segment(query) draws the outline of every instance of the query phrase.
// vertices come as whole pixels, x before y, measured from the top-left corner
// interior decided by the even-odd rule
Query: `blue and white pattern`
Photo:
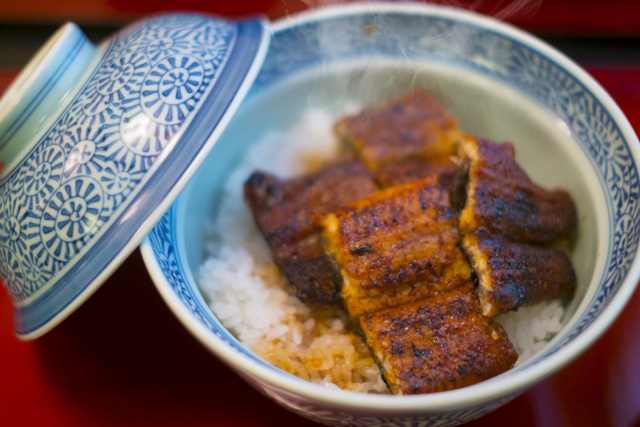
[[[445,16],[416,16],[401,14],[337,16],[327,20],[311,21],[276,32],[267,58],[252,90],[254,96],[282,79],[325,62],[377,56],[396,57],[407,55],[412,59],[432,61],[473,70],[516,90],[536,102],[567,125],[576,141],[592,162],[607,202],[609,215],[610,252],[602,255],[606,260],[606,271],[588,308],[560,341],[529,363],[536,364],[555,353],[588,327],[606,307],[627,276],[640,241],[639,176],[630,151],[630,144],[600,100],[567,69],[523,42],[489,27],[481,27]],[[236,341],[211,313],[190,276],[185,273],[189,268],[176,235],[179,199],[150,234],[148,242],[167,282],[186,309],[213,333],[234,349],[267,370],[277,370],[254,355]],[[251,382],[278,401],[304,416],[332,425],[429,426],[459,425],[494,409],[514,396],[505,397],[477,408],[433,416],[416,416],[409,419],[377,417],[362,418],[311,402],[302,397],[280,391],[256,378],[249,378]],[[311,35],[322,34],[341,40],[331,51]],[[384,36],[371,36],[373,22]],[[361,28],[366,35],[355,33],[353,28]],[[476,43],[467,43],[472,38]]]
[[[429,415],[386,416],[364,415],[354,415],[344,411],[327,409],[319,406],[307,404],[294,397],[287,396],[284,400],[282,395],[275,396],[269,391],[265,392],[297,414],[323,424],[330,425],[356,427],[454,427],[481,417],[493,411],[513,399],[515,395],[493,401],[482,406],[458,411]]]
[[[114,36],[101,46],[99,62],[68,106],[22,160],[1,182],[0,273],[20,317],[16,324],[18,334],[28,334],[49,321],[88,286],[96,275],[114,258],[144,220],[172,189],[194,158],[211,145],[206,140],[226,111],[251,66],[263,36],[263,23],[257,19],[235,24],[202,15],[174,14],[154,18],[134,24]],[[76,263],[94,249],[101,255],[92,257],[78,275]],[[145,210],[138,207],[141,196],[146,202]],[[123,231],[122,218],[126,218],[129,231]],[[214,107],[198,113],[207,104]],[[193,124],[198,130],[184,131]],[[54,285],[62,281],[66,290]]]

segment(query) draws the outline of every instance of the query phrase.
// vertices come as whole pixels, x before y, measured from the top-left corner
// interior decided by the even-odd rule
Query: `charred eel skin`
[[[566,191],[560,190],[549,191],[533,183],[524,170],[516,163],[512,143],[499,144],[480,138],[465,136],[462,140],[459,151],[463,161],[456,180],[454,199],[454,204],[459,212],[459,230],[464,235],[476,229],[486,229],[495,234],[502,234],[515,241],[531,243],[545,243],[573,234],[576,228],[577,218],[576,208],[571,197]]]
[[[471,282],[463,286],[441,294],[389,309],[363,315],[359,321],[367,343],[380,367],[385,380],[394,394],[412,394],[445,391],[460,388],[486,380],[511,368],[517,360],[517,354],[502,326],[481,314],[478,301]]]
[[[342,279],[336,266],[323,250],[319,232],[311,220],[313,215],[327,213],[364,197],[378,189],[371,173],[359,161],[349,160],[327,166],[319,171],[288,180],[282,180],[269,173],[258,171],[254,172],[244,184],[244,196],[256,223],[272,250],[274,261],[281,271],[285,274],[300,300],[311,305],[320,306],[340,305]]]
[[[459,247],[460,238],[457,228],[457,220],[449,201],[447,192],[428,178],[423,180],[385,189],[326,215],[313,217],[322,228],[323,240],[326,250],[340,267],[343,280],[342,295],[350,315],[355,318],[364,313],[391,307],[461,286],[471,278],[471,268],[465,256]]]
[[[534,305],[541,302],[557,298],[569,299],[574,296],[576,289],[576,276],[572,264],[565,253],[557,249],[511,241],[503,236],[490,234],[483,230],[477,230],[465,236],[462,241],[463,249],[470,259],[478,280],[477,292],[484,316],[492,316],[514,310],[522,306]]]

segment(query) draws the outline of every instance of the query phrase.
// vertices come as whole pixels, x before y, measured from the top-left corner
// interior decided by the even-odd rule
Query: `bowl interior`
[[[627,277],[636,256],[638,241],[638,174],[635,164],[637,139],[611,100],[575,65],[551,49],[510,28],[464,15],[461,20],[457,13],[413,10],[409,13],[392,13],[377,21],[362,13],[330,14],[277,27],[269,54],[254,88],[188,186],[149,236],[150,250],[160,266],[162,278],[155,281],[185,307],[183,322],[204,324],[211,333],[245,356],[270,369],[268,364],[247,351],[212,315],[197,287],[195,277],[206,256],[205,224],[215,216],[223,184],[249,147],[270,132],[289,129],[309,107],[340,114],[355,104],[368,105],[414,88],[424,88],[441,97],[455,115],[465,132],[499,141],[513,141],[518,161],[534,180],[547,188],[560,187],[569,190],[578,207],[579,225],[572,260],[578,277],[578,294],[568,306],[563,319],[564,328],[544,350],[524,364],[490,381],[495,381],[528,369],[531,373],[509,383],[511,391],[553,371],[576,355],[578,350],[555,357],[553,364],[539,365],[584,332],[604,310],[620,287],[632,287],[637,278]],[[340,48],[326,47],[326,36],[341,40]],[[341,28],[365,28],[360,34],[343,34]],[[270,170],[267,158],[263,168]],[[437,30],[434,37],[424,35]],[[374,29],[365,29],[376,22]]]
[[[536,182],[548,188],[564,188],[574,197],[580,221],[573,251],[573,262],[579,285],[577,295],[568,305],[563,322],[568,323],[589,291],[598,285],[605,259],[596,255],[607,251],[606,226],[609,220],[604,196],[596,173],[587,156],[575,143],[565,124],[556,119],[539,105],[515,91],[468,70],[461,70],[448,66],[389,60],[377,60],[375,65],[367,61],[342,63],[330,68],[324,66],[302,71],[252,95],[244,104],[181,196],[176,223],[183,227],[184,260],[192,272],[197,272],[207,256],[205,224],[216,216],[224,183],[250,145],[275,132],[285,132],[303,119],[304,112],[310,109],[325,111],[332,115],[340,116],[354,106],[369,105],[416,88],[426,89],[444,100],[464,132],[498,141],[513,141],[518,161]],[[265,159],[262,169],[278,175],[275,159]]]

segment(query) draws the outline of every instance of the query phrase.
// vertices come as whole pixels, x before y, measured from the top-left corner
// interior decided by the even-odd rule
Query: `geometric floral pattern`
[[[556,352],[588,327],[605,307],[625,279],[637,252],[640,238],[640,185],[637,167],[633,163],[629,145],[615,121],[593,93],[557,62],[508,35],[451,17],[388,13],[383,17],[365,14],[333,16],[326,20],[306,21],[299,25],[289,27],[275,33],[266,59],[252,89],[254,95],[268,88],[278,81],[302,70],[329,62],[379,56],[425,60],[473,70],[514,89],[536,102],[567,125],[576,141],[594,165],[606,200],[610,219],[608,253],[602,255],[606,257],[606,271],[589,307],[561,340],[530,363],[534,364]],[[176,236],[178,200],[148,235],[148,242],[168,284],[190,313],[230,346],[266,369],[276,369],[246,350],[214,317],[200,295],[196,285],[185,272],[188,268]],[[306,398],[289,393],[282,393],[252,376],[251,382],[284,405],[304,416],[332,425],[425,426],[443,426],[456,425],[475,418],[494,409],[514,396],[507,396],[483,406],[439,415],[404,418],[359,417],[309,402]],[[315,37],[321,33],[323,42]]]
[[[56,275],[74,263],[79,252],[96,241],[96,237],[114,221],[117,212],[127,205],[153,171],[154,162],[168,149],[188,120],[199,107],[203,98],[227,58],[236,37],[236,26],[210,17],[194,15],[166,15],[142,22],[115,35],[110,41],[99,64],[65,110],[24,159],[3,179],[0,197],[0,273],[15,305],[26,305],[53,284]]]

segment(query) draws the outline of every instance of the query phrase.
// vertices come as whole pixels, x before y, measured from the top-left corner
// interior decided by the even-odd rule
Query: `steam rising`
[[[419,87],[447,97],[456,95],[457,87],[439,87],[439,82],[430,81],[426,84],[412,60],[416,58],[413,48],[423,49],[433,45],[451,46],[452,52],[464,56],[475,49],[478,43],[483,43],[483,39],[477,36],[477,30],[467,25],[456,25],[445,27],[425,26],[417,47],[405,42],[417,33],[415,28],[404,28],[387,24],[384,13],[376,14],[376,3],[369,3],[371,12],[358,17],[352,16],[348,26],[338,20],[321,21],[315,29],[305,34],[306,42],[317,46],[322,56],[321,72],[326,76],[336,76],[331,79],[323,79],[309,96],[310,107],[321,105],[337,112],[354,111],[354,102],[376,103],[387,97],[396,95],[400,92],[407,92]],[[438,0],[430,3],[480,12],[501,20],[513,18],[530,18],[539,8],[543,0],[490,1],[486,0],[461,1],[457,0]],[[345,53],[351,51],[354,41],[361,41],[366,38],[374,45],[382,50],[387,46],[393,46],[397,62],[403,62],[380,73],[381,64],[384,60],[376,57],[347,59]],[[345,3],[357,3],[341,0],[302,0],[308,7],[315,8]],[[345,67],[359,70],[353,73],[344,73]]]
[[[517,17],[530,18],[536,13],[542,3],[542,0],[515,0],[511,1],[503,0],[494,1],[490,0],[474,0],[470,1],[448,0],[435,0],[427,2],[421,1],[416,1],[413,3],[427,3],[436,4],[460,8],[478,12],[503,20]],[[315,8],[347,3],[355,3],[355,1],[339,0],[301,0],[309,8]],[[397,1],[391,0],[388,2],[405,3],[408,1]]]

